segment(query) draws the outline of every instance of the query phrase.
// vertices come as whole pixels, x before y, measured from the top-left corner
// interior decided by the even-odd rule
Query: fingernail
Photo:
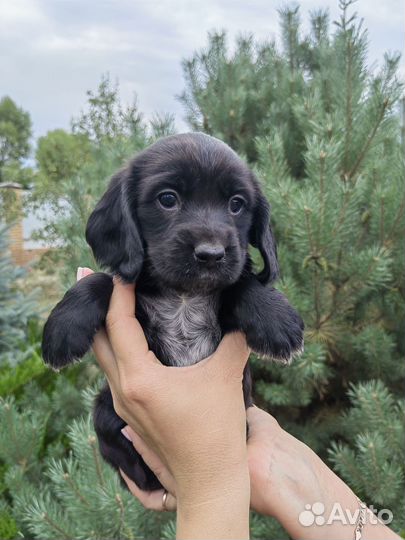
[[[132,442],[132,440],[128,432],[126,427],[125,426],[122,430],[121,428],[121,432],[125,438],[131,442]]]
[[[82,279],[84,272],[84,268],[80,267],[78,267],[77,272],[77,280],[78,282],[81,278]]]

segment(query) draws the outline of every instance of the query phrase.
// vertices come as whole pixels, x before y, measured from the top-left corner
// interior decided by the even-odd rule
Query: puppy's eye
[[[230,199],[229,204],[229,209],[231,213],[235,215],[240,213],[243,208],[245,205],[245,201],[242,197],[238,196],[235,196]]]
[[[171,192],[164,192],[160,194],[159,194],[158,198],[159,202],[163,208],[170,209],[174,208],[177,204],[177,198],[175,194]]]

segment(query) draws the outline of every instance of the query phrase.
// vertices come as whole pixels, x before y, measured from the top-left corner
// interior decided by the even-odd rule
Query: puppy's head
[[[258,277],[264,283],[270,282],[277,276],[278,268],[275,245],[269,222],[270,208],[253,174],[242,160],[224,143],[212,137],[198,133],[171,136],[160,140],[142,152],[124,169],[114,176],[107,191],[89,218],[86,237],[98,261],[131,282],[136,280],[145,261],[149,270],[161,283],[176,289],[189,292],[222,288],[236,282],[239,278],[246,262],[249,243],[258,248],[263,258],[264,266]]]

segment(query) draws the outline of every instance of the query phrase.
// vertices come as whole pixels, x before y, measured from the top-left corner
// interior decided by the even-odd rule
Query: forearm
[[[288,532],[292,538],[313,540],[317,539],[352,540],[355,536],[355,529],[359,512],[359,501],[351,489],[309,448],[289,435],[284,433],[280,438],[277,450],[278,470],[277,485],[280,486],[279,501],[276,505],[272,501],[273,514]],[[362,531],[362,540],[399,539],[396,534],[378,520],[368,509],[366,515],[366,522]],[[303,511],[307,510],[306,516],[312,521],[311,512],[313,503],[318,503],[318,509],[323,510],[316,521],[309,525],[303,516]],[[314,520],[316,515],[312,513]]]
[[[226,471],[226,475],[220,473],[217,479],[207,484],[207,482],[195,483],[186,489],[180,490],[177,499],[177,539],[245,539],[249,538],[249,514],[250,492],[249,475],[246,463],[235,470]]]

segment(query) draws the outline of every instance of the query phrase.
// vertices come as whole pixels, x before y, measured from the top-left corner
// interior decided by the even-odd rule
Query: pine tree
[[[32,352],[29,341],[29,320],[33,325],[36,314],[36,301],[37,291],[32,291],[28,293],[22,291],[19,282],[25,273],[24,269],[15,265],[12,260],[8,249],[9,241],[9,226],[4,222],[0,221],[0,369],[7,365],[15,366],[26,354]]]
[[[346,482],[350,483],[355,491],[362,499],[372,501],[377,508],[389,509],[395,517],[395,527],[403,534],[405,530],[405,518],[403,510],[405,503],[404,483],[405,475],[405,464],[403,458],[405,447],[404,429],[405,401],[397,398],[387,388],[381,380],[370,380],[350,387],[348,394],[352,405],[342,416],[339,427],[339,433],[343,438],[333,442],[328,452],[337,472]]]
[[[357,16],[349,13],[352,2],[341,0],[341,18],[330,33],[328,13],[321,11],[311,14],[311,31],[306,37],[302,33],[298,8],[286,8],[280,11],[282,34],[282,50],[273,43],[256,44],[252,37],[240,38],[233,53],[228,53],[225,33],[209,35],[208,47],[183,63],[187,87],[180,99],[186,107],[190,125],[224,139],[247,157],[261,179],[272,206],[272,219],[278,244],[282,277],[277,285],[300,312],[306,323],[305,353],[287,368],[254,360],[256,401],[272,412],[285,427],[305,441],[333,465],[370,505],[394,509],[394,527],[403,527],[398,505],[388,489],[375,489],[376,481],[387,473],[383,487],[396,475],[395,494],[405,491],[401,450],[398,440],[384,448],[386,420],[379,414],[371,426],[353,411],[360,409],[355,397],[359,395],[367,402],[369,417],[378,412],[378,404],[385,400],[388,418],[395,422],[398,438],[403,437],[403,409],[394,404],[404,391],[404,343],[402,326],[404,322],[403,237],[405,220],[404,165],[398,109],[403,86],[396,76],[400,55],[386,55],[379,71],[367,67],[367,34]],[[358,484],[349,472],[350,466],[361,468],[365,484]],[[363,449],[372,441],[376,456]],[[249,114],[253,103],[257,116]],[[351,461],[345,465],[344,460],[349,454]],[[376,462],[381,472],[376,476]]]
[[[101,459],[89,411],[95,395],[94,389],[85,391],[80,395],[72,386],[65,395],[77,393],[76,419],[68,426],[73,412],[61,398],[62,384],[58,384],[50,397],[43,395],[34,399],[35,409],[28,414],[24,409],[25,400],[33,398],[32,389],[18,405],[13,398],[0,402],[0,457],[7,466],[3,483],[13,501],[12,508],[3,506],[3,522],[0,515],[0,529],[8,523],[10,531],[16,529],[9,524],[16,523],[25,538],[39,538],[43,540],[84,538],[93,539],[134,539],[140,537],[161,538],[171,515],[147,512],[120,483],[118,474]],[[61,439],[47,444],[45,456],[43,450],[45,440],[55,428],[56,415],[60,415],[64,425],[59,427],[59,438],[65,431],[70,452],[65,456]],[[14,538],[10,535],[2,538]]]

